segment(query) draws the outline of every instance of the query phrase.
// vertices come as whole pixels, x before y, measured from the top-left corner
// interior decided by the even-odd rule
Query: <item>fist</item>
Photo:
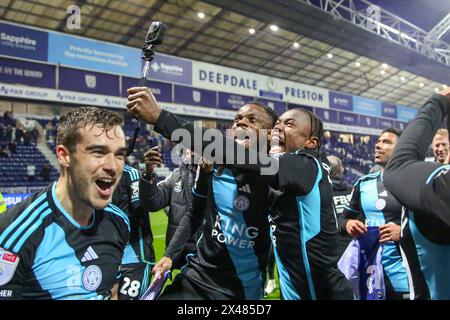
[[[144,159],[146,171],[146,174],[150,174],[153,173],[155,167],[160,165],[162,164],[162,160],[161,155],[159,151],[159,147],[155,147],[148,150],[144,153]]]
[[[161,113],[161,108],[158,104],[155,98],[148,87],[134,87],[127,90],[128,94],[128,100],[127,107],[130,114],[147,123],[151,124],[155,124],[159,117]]]

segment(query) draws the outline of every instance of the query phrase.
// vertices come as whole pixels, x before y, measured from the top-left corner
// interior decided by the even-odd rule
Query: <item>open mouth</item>
[[[249,142],[249,136],[245,130],[235,130],[234,135],[234,139],[238,144],[243,145],[247,145]]]
[[[249,138],[247,137],[242,139],[235,138],[235,140],[238,144],[243,145],[244,145],[248,144],[249,140]]]
[[[274,154],[282,152],[284,152],[285,148],[285,146],[284,139],[281,138],[279,134],[273,134],[271,137],[271,148],[269,152],[270,154]]]
[[[109,197],[112,193],[114,184],[115,184],[115,179],[111,178],[100,178],[96,180],[95,179],[95,184],[96,184],[101,195],[105,197]]]

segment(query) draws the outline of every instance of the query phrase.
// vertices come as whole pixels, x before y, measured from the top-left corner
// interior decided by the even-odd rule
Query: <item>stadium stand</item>
[[[26,167],[30,163],[36,166],[36,172],[39,173],[44,165],[50,163],[38,149],[35,144],[28,141],[19,134],[19,141],[16,145],[16,138],[12,138],[12,131],[17,130],[16,125],[17,120],[9,113],[1,118],[0,127],[0,184],[4,187],[28,186]],[[328,154],[335,155],[342,159],[345,169],[345,179],[347,183],[354,184],[360,176],[369,172],[373,164],[373,154],[376,140],[374,136],[330,132],[325,138],[322,151]],[[173,147],[172,143],[158,134],[149,131],[145,125],[141,124],[141,130],[136,142],[134,151],[129,159],[130,165],[138,169],[143,169],[143,155],[148,147],[158,145],[161,151],[164,164],[155,170],[160,180],[166,178],[177,166],[172,160],[171,152]],[[25,119],[37,121],[42,128],[46,144],[50,150],[55,150],[57,118],[45,119],[30,116]],[[128,140],[133,136],[136,123],[130,118],[125,115],[124,129]],[[44,186],[48,184],[37,173],[36,180],[32,182],[32,186]],[[231,125],[226,122],[219,122],[216,127],[223,132]],[[58,173],[57,168],[51,165],[51,181],[56,180]],[[343,140],[342,136],[348,138]]]

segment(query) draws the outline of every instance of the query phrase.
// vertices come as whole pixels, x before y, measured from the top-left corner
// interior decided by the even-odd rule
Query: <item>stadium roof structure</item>
[[[450,27],[450,1],[436,0],[407,1],[355,0],[238,0],[232,1],[212,0],[55,0],[0,0],[0,19],[33,26],[136,47],[141,47],[151,21],[160,20],[168,25],[163,46],[157,47],[160,52],[259,73],[396,104],[418,107],[435,91],[443,89],[446,84],[450,84],[450,46],[445,42],[450,36],[447,32]],[[81,8],[81,30],[68,30],[66,26],[67,8],[75,3]]]

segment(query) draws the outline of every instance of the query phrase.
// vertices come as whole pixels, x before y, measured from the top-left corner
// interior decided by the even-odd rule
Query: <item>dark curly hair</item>
[[[295,108],[298,110],[308,115],[310,122],[311,131],[310,136],[309,138],[316,137],[318,140],[318,144],[316,148],[314,148],[318,151],[319,151],[321,147],[324,133],[324,129],[323,124],[320,118],[312,112],[306,109],[300,108]]]

